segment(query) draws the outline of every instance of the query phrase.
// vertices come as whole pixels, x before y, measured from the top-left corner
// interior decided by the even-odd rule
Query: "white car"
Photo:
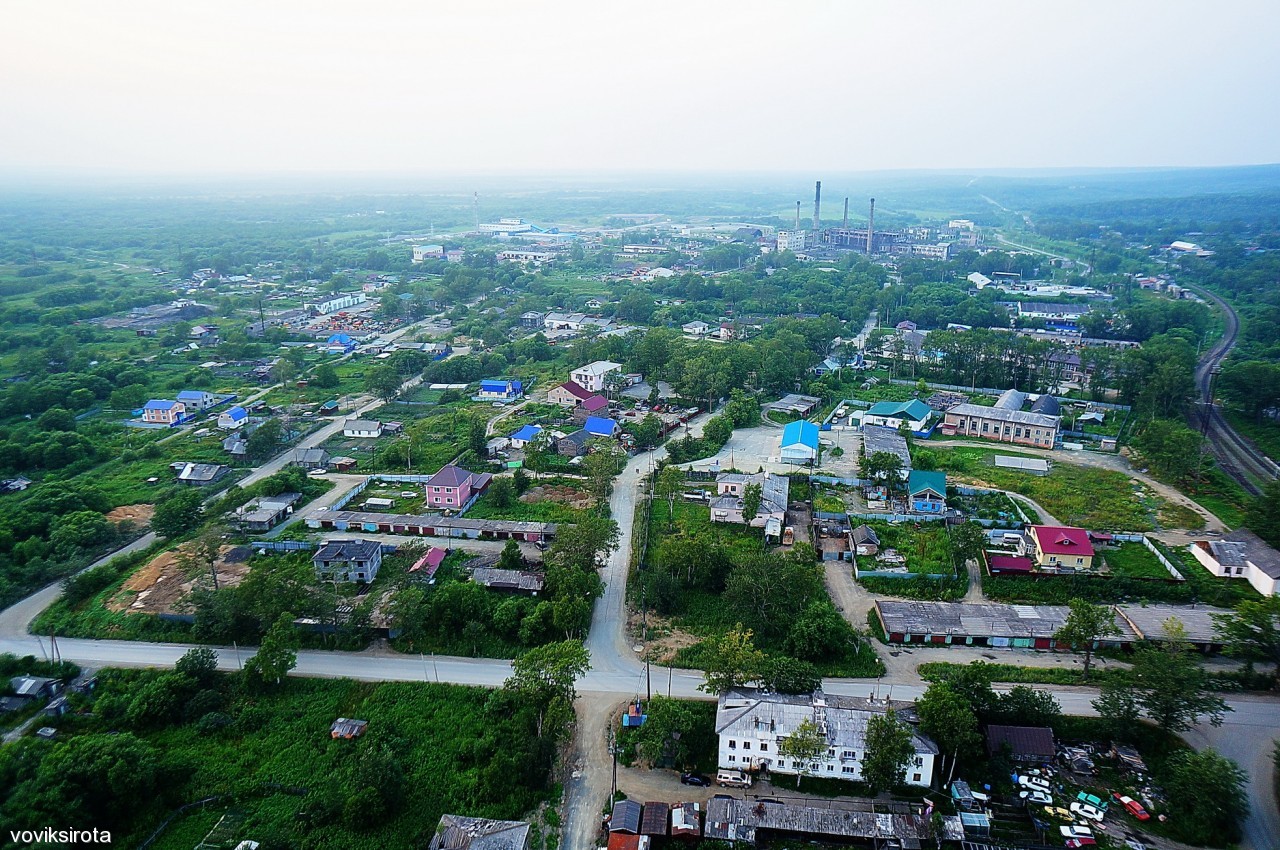
[[[1024,775],[1018,777],[1017,783],[1020,787],[1030,789],[1043,791],[1047,793],[1051,790],[1050,785],[1048,781],[1039,777]]]
[[[1019,793],[1020,798],[1031,803],[1048,806],[1052,805],[1053,801],[1050,794],[1041,790],[1024,790]]]
[[[1093,832],[1089,827],[1076,825],[1060,825],[1060,832],[1063,837],[1068,838],[1094,838]]]
[[[1097,822],[1101,822],[1105,818],[1105,813],[1099,809],[1089,804],[1074,801],[1070,803],[1069,808],[1071,812],[1081,817]]]

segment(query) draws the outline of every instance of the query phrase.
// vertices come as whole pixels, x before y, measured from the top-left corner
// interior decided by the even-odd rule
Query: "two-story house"
[[[607,376],[611,373],[622,373],[622,364],[606,361],[597,361],[573,370],[570,375],[571,381],[592,393],[599,393],[606,389]]]
[[[183,390],[178,393],[177,400],[183,404],[186,410],[194,412],[207,410],[217,405],[220,400],[219,396],[209,392],[194,390]]]
[[[1029,526],[1027,538],[1030,545],[1024,554],[1032,558],[1038,569],[1053,571],[1071,570],[1076,571],[1087,571],[1092,569],[1095,552],[1086,530],[1080,528],[1051,526]]]
[[[172,425],[180,423],[186,415],[187,408],[180,400],[152,399],[147,402],[143,409],[143,421],[149,423]]]
[[[427,507],[437,509],[459,510],[487,488],[492,478],[488,473],[473,473],[450,463],[442,468],[426,482],[425,486]]]
[[[328,540],[313,556],[313,566],[317,580],[370,583],[375,580],[382,561],[381,543],[373,540]]]
[[[893,708],[899,719],[913,726],[912,742],[915,752],[907,768],[906,779],[910,785],[931,786],[938,747],[934,742],[914,729],[917,720],[913,703],[826,694],[820,689],[810,694],[792,695],[772,693],[749,688],[738,688],[720,694],[716,719],[716,731],[719,739],[718,766],[755,773],[816,776],[854,781],[862,778],[862,760],[867,754],[866,730],[870,719]],[[826,740],[828,748],[811,761],[799,762],[780,753],[778,748],[808,719]]]

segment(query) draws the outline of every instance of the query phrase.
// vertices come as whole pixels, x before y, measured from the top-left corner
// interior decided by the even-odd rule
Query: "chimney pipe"
[[[867,254],[870,255],[873,253],[874,219],[874,209],[875,199],[871,197],[870,204],[869,221],[867,235]]]
[[[800,230],[800,212],[801,202],[798,200],[796,203],[796,211],[795,230],[798,231]]]
[[[813,227],[815,234],[820,230],[820,207],[821,185],[821,181],[816,181],[815,186],[814,211],[813,220]]]
[[[849,197],[844,198],[844,211],[842,223],[842,229],[848,229],[848,217],[849,201]]]

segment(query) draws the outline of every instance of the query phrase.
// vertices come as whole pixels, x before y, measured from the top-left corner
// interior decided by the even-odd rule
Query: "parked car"
[[[1113,798],[1123,806],[1127,812],[1140,821],[1146,821],[1150,819],[1150,815],[1142,805],[1142,804],[1130,797],[1113,792]]]
[[[1070,838],[1093,838],[1093,831],[1089,827],[1072,824],[1060,826],[1060,833],[1063,837]]]
[[[1076,800],[1082,803],[1093,806],[1103,812],[1107,811],[1109,805],[1107,801],[1097,796],[1082,791],[1077,794]]]
[[[1023,775],[1017,777],[1017,783],[1020,787],[1048,792],[1051,790],[1049,782],[1045,779],[1038,777]]]
[[[709,779],[701,775],[693,773],[682,773],[679,780],[682,784],[701,787],[709,787],[711,783]]]
[[[1097,843],[1095,839],[1091,838],[1073,838],[1071,839],[1067,839],[1064,843],[1067,848],[1079,848],[1094,847]]]
[[[749,788],[752,784],[752,777],[740,770],[732,769],[726,769],[717,771],[716,783],[723,787],[734,787]]]
[[[1072,813],[1079,816],[1099,823],[1104,819],[1105,815],[1103,811],[1092,805],[1076,801],[1072,801],[1069,808]]]
[[[1053,805],[1053,800],[1050,794],[1044,791],[1038,790],[1023,790],[1018,794],[1021,799],[1031,803],[1049,806]]]

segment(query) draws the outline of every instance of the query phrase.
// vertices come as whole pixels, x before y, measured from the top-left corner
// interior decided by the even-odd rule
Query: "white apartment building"
[[[749,688],[739,688],[720,694],[715,728],[719,738],[718,767],[793,776],[802,771],[806,775],[857,781],[861,779],[862,760],[866,754],[866,728],[871,718],[892,708],[902,720],[915,725],[914,703],[824,694],[821,690],[805,695],[776,694]],[[779,754],[779,745],[806,719],[812,721],[827,739],[828,750],[814,761],[802,765]],[[906,780],[910,785],[931,786],[938,747],[933,741],[914,731],[912,739],[916,752],[907,770]]]
[[[789,250],[793,252],[802,251],[806,247],[808,234],[807,231],[801,230],[780,230],[777,234],[777,250],[782,251]]]

